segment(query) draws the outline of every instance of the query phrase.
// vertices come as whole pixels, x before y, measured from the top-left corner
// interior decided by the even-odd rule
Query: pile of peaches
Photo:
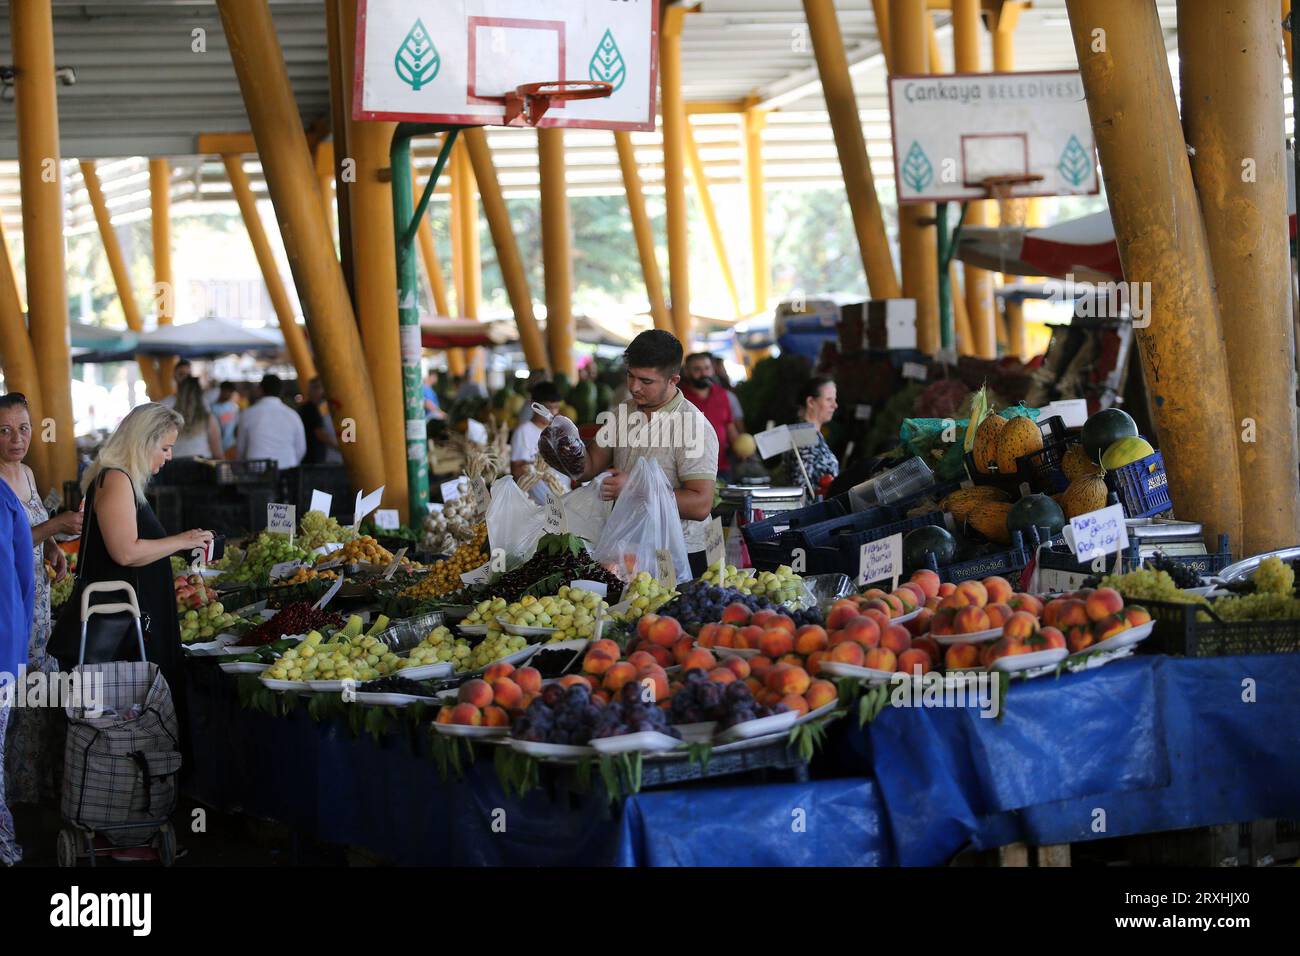
[[[442,705],[436,718],[437,722],[472,726],[509,727],[513,714],[524,711],[542,689],[542,677],[540,671],[530,667],[515,668],[511,663],[499,662],[487,668],[482,678],[470,680],[461,685],[458,691],[456,705]]]

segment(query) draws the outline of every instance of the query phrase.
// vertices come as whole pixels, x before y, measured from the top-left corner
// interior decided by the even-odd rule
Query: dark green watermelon
[[[1102,455],[1111,444],[1123,438],[1138,436],[1138,431],[1135,421],[1129,414],[1118,408],[1109,408],[1098,412],[1088,418],[1082,430],[1081,440],[1084,448],[1090,459],[1095,463],[1100,463]]]
[[[903,538],[902,553],[905,572],[910,573],[918,569],[931,567],[926,554],[934,554],[937,564],[943,566],[952,563],[956,554],[956,540],[945,528],[935,525],[926,525],[908,532]]]
[[[1066,522],[1064,513],[1058,503],[1048,496],[1040,494],[1033,494],[1024,497],[1013,505],[1007,520],[1008,532],[1021,531],[1022,538],[1027,545],[1032,539],[1030,528],[1042,529],[1047,528],[1052,536],[1059,535]]]
[[[563,372],[554,374],[553,381],[563,400],[567,401],[571,386],[566,375]]]

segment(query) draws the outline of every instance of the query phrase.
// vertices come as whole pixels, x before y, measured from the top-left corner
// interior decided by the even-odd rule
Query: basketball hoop
[[[1028,205],[1025,199],[1012,197],[1011,192],[1015,187],[1042,181],[1044,176],[1036,174],[1017,174],[985,177],[977,182],[965,183],[968,187],[982,188],[989,198],[998,202],[1000,222],[1004,225],[1024,227]]]
[[[504,124],[510,126],[536,126],[554,103],[576,100],[604,98],[611,96],[614,90],[613,84],[599,81],[551,81],[523,84],[504,96],[505,113]]]

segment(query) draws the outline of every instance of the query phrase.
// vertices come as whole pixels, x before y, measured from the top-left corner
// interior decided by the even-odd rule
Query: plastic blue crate
[[[868,530],[843,532],[835,537],[835,545],[845,566],[853,569],[853,573],[845,571],[855,578],[860,559],[861,545],[901,533],[905,534],[917,528],[929,525],[945,527],[944,511],[933,511],[926,514],[889,523]]]
[[[1234,561],[1229,546],[1229,535],[1221,534],[1218,540],[1218,553],[1176,555],[1165,555],[1166,559],[1176,564],[1186,566],[1202,576],[1215,575]],[[1091,562],[1078,561],[1066,545],[1056,545],[1049,549],[1044,549],[1040,555],[1040,568],[1090,576],[1094,574]],[[1122,573],[1127,573],[1140,568],[1142,561],[1136,540],[1132,540],[1121,561]],[[1106,557],[1106,574],[1114,568],[1114,555]]]
[[[833,498],[800,508],[777,513],[760,521],[751,522],[741,527],[747,544],[775,541],[779,533],[777,528],[795,528],[818,523],[846,515],[851,511],[848,494],[844,493]]]
[[[865,531],[897,520],[896,509],[886,506],[877,506],[820,522],[791,528],[778,536],[778,540],[784,551],[799,547],[806,549],[830,545],[832,538],[842,533]]]
[[[1168,492],[1167,476],[1161,452],[1157,451],[1151,455],[1107,473],[1106,482],[1118,496],[1127,517],[1138,518],[1173,515],[1173,506]]]
[[[939,574],[941,581],[955,583],[996,575],[1006,577],[1014,583],[1032,558],[1040,540],[1037,531],[1032,531],[1027,542],[1018,532],[1012,532],[1012,544],[1009,549],[990,553],[941,566],[936,563],[931,555],[930,569]]]

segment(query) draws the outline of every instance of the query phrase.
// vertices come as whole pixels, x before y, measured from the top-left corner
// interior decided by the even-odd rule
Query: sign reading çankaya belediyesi
[[[1009,197],[1095,194],[1100,190],[1094,144],[1082,79],[1077,71],[1054,72],[895,76],[889,83],[897,192],[900,203],[970,200],[989,197],[989,178],[1006,177],[1023,180],[1007,187]]]

